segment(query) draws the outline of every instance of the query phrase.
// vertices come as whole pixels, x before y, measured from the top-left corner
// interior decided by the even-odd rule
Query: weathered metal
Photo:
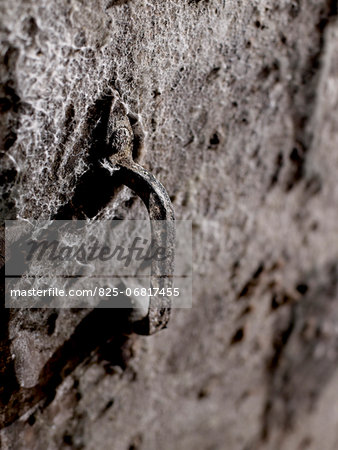
[[[134,137],[132,128],[124,107],[120,101],[116,100],[112,105],[108,126],[107,141],[108,148],[112,150],[108,160],[108,168],[113,175],[118,170],[119,181],[134,191],[142,200],[147,208],[151,223],[152,245],[156,248],[166,248],[166,257],[162,262],[152,257],[151,268],[151,287],[166,291],[172,287],[175,245],[175,221],[172,203],[164,186],[147,170],[133,160],[133,141]],[[133,325],[133,329],[137,334],[150,335],[166,327],[170,317],[171,301],[167,296],[158,295],[150,297],[148,313],[143,319],[136,321]]]

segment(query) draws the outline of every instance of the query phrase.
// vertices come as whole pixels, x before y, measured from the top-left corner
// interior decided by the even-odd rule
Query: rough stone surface
[[[125,216],[140,217],[145,211],[130,191],[111,189],[112,176],[104,173],[100,162],[104,156],[104,136],[111,99],[117,95],[125,105],[134,128],[136,157],[162,181],[171,196],[177,217],[194,221],[194,302],[192,310],[175,310],[168,329],[152,337],[126,336],[122,317],[113,310],[1,311],[0,354],[1,449],[73,449],[288,449],[335,450],[338,446],[337,372],[338,352],[338,209],[338,32],[336,0],[256,0],[252,2],[211,0],[150,1],[10,0],[1,2],[1,126],[3,199],[2,212],[4,218],[107,218]]]

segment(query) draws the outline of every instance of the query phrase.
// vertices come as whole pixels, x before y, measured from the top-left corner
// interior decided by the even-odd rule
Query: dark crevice
[[[242,341],[244,337],[244,329],[245,328],[241,327],[235,332],[231,339],[231,345],[236,344]]]
[[[276,158],[275,166],[275,170],[271,178],[269,189],[273,188],[277,183],[279,178],[280,173],[282,169],[284,161],[283,153],[281,152],[279,152]]]
[[[13,361],[9,345],[10,340],[9,337],[9,327],[8,327],[10,316],[10,310],[5,308],[5,266],[3,265],[1,269],[1,281],[2,279],[0,290],[1,297],[0,330],[0,411],[8,402],[13,392],[19,389],[19,386],[16,375]],[[0,415],[0,422],[1,420],[1,413]]]
[[[6,154],[16,142],[17,138],[17,133],[20,123],[20,112],[22,104],[17,87],[17,81],[15,73],[15,68],[19,54],[19,50],[5,42],[4,45],[8,45],[7,51],[0,57],[2,65],[5,68],[4,73],[1,73],[0,94],[0,113],[1,117],[0,124],[1,171],[0,175],[3,188],[3,194],[0,205],[1,216],[1,220],[8,219],[16,219],[16,212],[13,187],[16,179],[16,170]]]
[[[301,142],[298,142],[296,146],[292,150],[289,156],[289,159],[291,162],[292,167],[291,172],[289,175],[289,179],[287,183],[286,190],[288,191],[292,189],[297,182],[301,180],[304,174],[305,157],[306,151],[305,147],[303,146]]]
[[[277,370],[280,359],[281,359],[291,335],[294,329],[295,325],[295,309],[291,307],[290,314],[288,324],[285,329],[276,331],[273,340],[272,344],[273,348],[273,354],[267,365],[270,380],[274,380],[274,374]],[[272,395],[271,392],[267,399],[263,415],[261,437],[262,441],[268,440],[269,432],[269,418],[273,406],[272,401]],[[271,382],[271,386],[274,384]]]
[[[258,285],[259,279],[264,270],[264,265],[265,264],[261,263],[252,275],[250,279],[244,286],[241,291],[238,295],[238,299],[239,299],[246,296],[251,295],[256,286]]]
[[[338,14],[338,4],[337,0],[329,0],[329,17],[336,17]]]
[[[52,314],[48,317],[47,324],[47,333],[49,336],[53,334],[55,330],[56,322],[56,321],[58,317],[58,312],[54,311],[56,312],[52,312]]]

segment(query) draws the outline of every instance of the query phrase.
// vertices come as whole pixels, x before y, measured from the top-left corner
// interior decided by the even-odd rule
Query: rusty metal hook
[[[107,144],[112,153],[108,158],[108,168],[113,174],[116,169],[122,183],[134,191],[143,201],[148,211],[151,223],[151,232],[153,245],[157,248],[161,247],[166,249],[166,257],[163,261],[159,261],[154,258],[151,263],[151,287],[168,292],[167,289],[172,287],[175,245],[175,221],[173,207],[167,192],[161,183],[148,171],[133,160],[132,150],[134,137],[131,125],[123,106],[115,103],[112,107],[108,125]],[[166,327],[170,317],[171,299],[163,295],[150,297],[149,308],[146,317],[134,323],[133,329],[137,334],[150,335]]]

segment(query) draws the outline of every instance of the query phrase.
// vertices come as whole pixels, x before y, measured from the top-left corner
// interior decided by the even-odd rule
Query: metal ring
[[[151,287],[162,289],[167,292],[167,288],[171,288],[173,279],[175,244],[175,220],[173,208],[168,194],[164,187],[153,175],[132,159],[132,151],[133,133],[127,116],[118,114],[114,116],[114,109],[108,132],[108,144],[113,153],[110,157],[108,162],[112,173],[118,173],[119,181],[134,191],[143,201],[148,211],[151,224],[151,230],[152,242],[155,247],[161,247],[166,249],[166,257],[162,262],[153,257],[151,263]],[[146,317],[134,323],[133,329],[137,334],[150,335],[166,327],[170,317],[171,301],[169,297],[156,295],[150,298],[148,313]]]

